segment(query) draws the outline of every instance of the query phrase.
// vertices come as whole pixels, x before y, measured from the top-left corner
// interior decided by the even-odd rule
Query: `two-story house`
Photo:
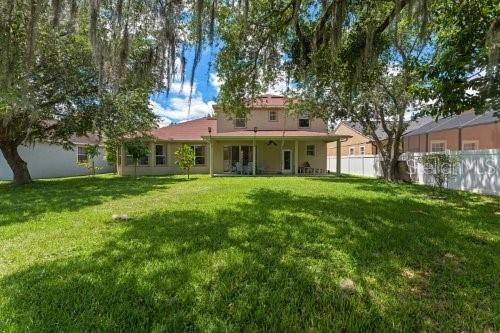
[[[249,175],[264,174],[321,174],[327,172],[327,143],[336,141],[340,148],[340,140],[349,137],[342,135],[333,135],[328,132],[327,124],[322,120],[288,115],[285,110],[285,100],[282,96],[262,95],[250,105],[250,111],[245,118],[232,118],[221,112],[215,104],[215,117],[206,117],[152,130],[151,135],[154,139],[151,143],[151,155],[139,161],[138,174],[145,175],[179,174],[184,172],[175,165],[175,151],[183,144],[189,144],[195,152],[195,162],[191,172],[195,173],[220,174],[245,174]],[[134,175],[134,162],[123,146],[119,154],[118,173],[122,175]]]

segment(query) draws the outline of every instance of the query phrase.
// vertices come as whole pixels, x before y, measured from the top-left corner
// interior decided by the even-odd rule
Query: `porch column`
[[[336,143],[336,175],[339,176],[340,176],[341,172],[341,143],[340,138],[339,138]]]
[[[294,171],[295,175],[298,175],[298,167],[299,169],[298,162],[298,142],[299,141],[295,140],[295,144],[294,161]]]
[[[213,169],[213,142],[214,141],[210,140],[209,145],[209,169],[210,175],[212,178],[214,174]]]
[[[253,141],[252,155],[252,159],[253,163],[252,164],[252,173],[254,177],[256,174],[256,144],[255,137]]]

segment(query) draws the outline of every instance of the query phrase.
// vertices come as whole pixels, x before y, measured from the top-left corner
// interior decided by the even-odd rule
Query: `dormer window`
[[[237,128],[246,128],[246,118],[236,118],[234,121],[234,127]]]
[[[278,120],[277,111],[273,110],[275,111],[269,111],[269,121],[273,122]]]
[[[304,115],[300,116],[299,117],[299,128],[309,128],[310,126],[310,120],[308,116],[302,116]]]

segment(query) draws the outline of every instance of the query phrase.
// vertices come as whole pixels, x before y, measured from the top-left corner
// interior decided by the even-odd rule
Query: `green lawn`
[[[163,331],[273,331],[390,330],[500,331],[500,198],[448,191],[438,199],[430,197],[428,187],[386,184],[380,181],[353,177],[327,178],[213,178],[198,175],[188,182],[184,177],[146,177],[138,179],[100,176],[96,178],[72,178],[37,182],[25,187],[14,187],[5,183],[0,184],[0,331],[150,330]],[[129,221],[113,221],[111,215],[124,212],[130,216]],[[353,288],[343,288],[347,278],[353,281]]]

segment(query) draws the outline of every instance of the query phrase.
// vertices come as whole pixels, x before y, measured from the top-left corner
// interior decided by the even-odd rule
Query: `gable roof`
[[[408,132],[406,135],[416,135],[452,129],[456,128],[460,128],[484,124],[495,123],[500,121],[495,115],[493,111],[487,112],[481,115],[477,115],[472,111],[467,111],[462,114],[440,119],[437,121],[432,121],[420,127]]]
[[[211,127],[212,129],[212,133],[217,133],[217,119],[210,117],[205,117],[193,120],[192,120],[177,124],[172,124],[168,126],[152,130],[151,135],[158,139],[170,141],[201,141],[203,140],[202,136],[208,135],[208,128]]]

